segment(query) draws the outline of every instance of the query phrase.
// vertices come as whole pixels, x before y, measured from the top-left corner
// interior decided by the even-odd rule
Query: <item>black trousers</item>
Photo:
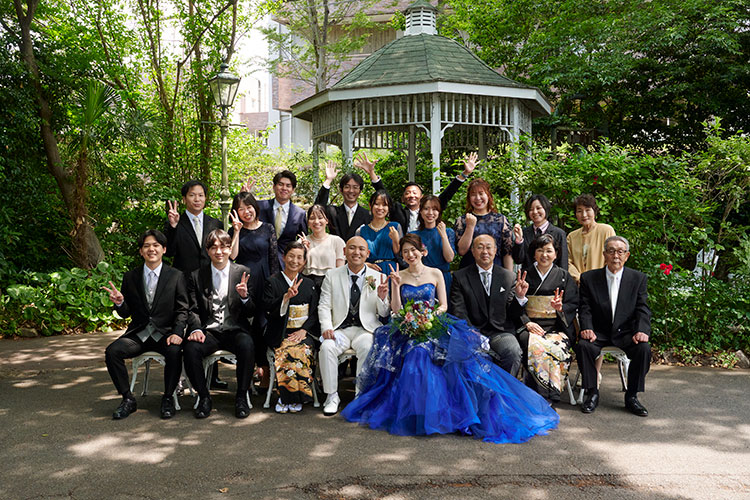
[[[632,344],[622,349],[631,361],[628,372],[626,395],[631,396],[644,391],[645,377],[650,368],[651,354],[650,343]],[[603,347],[615,345],[610,341],[597,338],[593,343],[581,338],[574,347],[577,357],[578,365],[582,375],[582,387],[586,390],[597,389],[597,372],[595,362]]]
[[[238,397],[244,397],[249,388],[255,363],[255,348],[253,339],[249,333],[241,332],[205,332],[205,342],[188,341],[184,342],[184,360],[186,372],[193,387],[201,397],[208,397],[209,391],[202,364],[203,358],[218,350],[226,350],[233,353],[237,357],[236,374],[238,387],[237,392]]]
[[[158,342],[149,337],[144,343],[133,333],[116,340],[105,349],[105,359],[108,372],[119,394],[124,395],[130,392],[128,373],[125,364],[125,359],[133,358],[147,351],[154,351],[164,355],[166,362],[164,377],[165,383],[165,395],[173,395],[182,372],[182,345],[166,345],[167,336],[163,336]]]

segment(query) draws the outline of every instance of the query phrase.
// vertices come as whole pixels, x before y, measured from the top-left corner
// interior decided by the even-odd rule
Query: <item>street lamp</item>
[[[228,186],[227,157],[227,131],[229,127],[229,110],[232,106],[238,90],[240,78],[234,75],[228,71],[228,64],[222,63],[220,67],[219,73],[209,80],[209,84],[213,95],[216,106],[220,109],[221,116],[219,124],[221,132],[222,164],[222,176],[220,196],[220,205],[222,213],[222,218],[225,228],[229,228],[229,211],[231,203],[230,199],[231,197]]]

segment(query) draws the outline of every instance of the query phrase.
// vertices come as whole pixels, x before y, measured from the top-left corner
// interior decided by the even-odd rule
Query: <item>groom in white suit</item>
[[[358,358],[357,375],[359,375],[363,362],[372,347],[374,330],[383,324],[380,318],[385,318],[389,313],[387,278],[382,274],[369,268],[365,264],[370,252],[367,243],[363,238],[356,236],[349,239],[345,248],[346,266],[332,269],[327,272],[321,288],[318,310],[318,314],[322,335],[319,360],[324,392],[328,395],[323,408],[325,416],[337,414],[340,401],[337,391],[338,383],[338,356],[350,348],[354,349]]]

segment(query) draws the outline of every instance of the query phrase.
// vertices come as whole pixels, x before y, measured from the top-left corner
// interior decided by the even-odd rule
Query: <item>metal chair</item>
[[[213,368],[216,362],[221,359],[236,366],[237,362],[236,355],[227,350],[218,350],[213,353],[203,358],[202,364],[207,384],[210,384]],[[250,396],[250,391],[247,392],[247,402],[250,409],[253,409]],[[194,408],[197,408],[199,399],[196,394],[196,399]]]
[[[147,351],[133,358],[132,359],[132,371],[130,387],[130,391],[133,392],[136,383],[138,368],[143,365],[145,365],[145,372],[141,396],[146,396],[148,391],[148,384],[150,373],[150,367],[151,361],[154,361],[165,367],[166,365],[165,357],[160,353],[153,351]],[[178,391],[176,389],[173,395],[175,404],[175,409],[180,410],[181,409],[178,398]],[[185,371],[183,365],[182,372],[182,377],[186,379]],[[192,395],[194,392],[188,381],[188,387]]]
[[[270,378],[265,401],[263,407],[267,409],[270,408],[270,404],[273,391],[276,384],[275,361],[274,349],[268,348],[266,352],[269,364]],[[317,372],[313,377],[313,383],[312,387],[313,397],[313,406],[316,408],[320,407],[320,403],[318,399],[318,395]],[[344,359],[348,359],[357,354],[350,348],[345,354],[350,350],[352,354]],[[317,371],[317,358],[315,361],[316,369]],[[339,358],[340,362],[342,357],[343,353]]]
[[[602,348],[598,358],[608,354],[612,356],[617,360],[623,393],[627,390],[627,375],[629,370],[630,360],[625,353],[620,348],[613,346],[607,346]],[[585,389],[581,388],[577,401],[578,404],[582,404],[585,393]],[[573,397],[572,389],[569,387],[571,399],[571,405],[575,405],[576,403]],[[577,385],[580,375],[580,369],[576,375],[573,386]],[[601,381],[601,374],[598,374],[598,386]]]

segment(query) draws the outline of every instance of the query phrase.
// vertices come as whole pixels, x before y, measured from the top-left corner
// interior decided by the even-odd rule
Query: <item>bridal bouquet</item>
[[[393,316],[391,324],[391,332],[398,330],[404,335],[420,342],[425,341],[431,338],[438,338],[447,331],[449,324],[449,320],[446,314],[437,312],[437,305],[432,305],[425,301],[416,301],[411,300],[404,304],[397,314]]]

